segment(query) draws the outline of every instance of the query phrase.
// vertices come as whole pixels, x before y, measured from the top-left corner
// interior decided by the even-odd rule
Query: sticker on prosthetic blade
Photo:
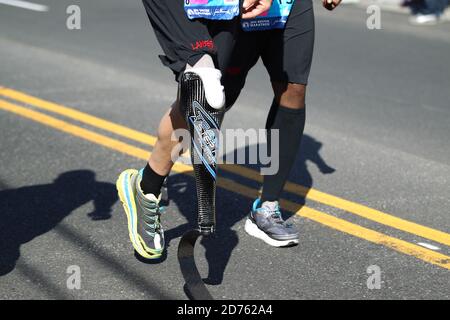
[[[216,173],[218,142],[218,138],[217,136],[219,131],[218,126],[214,120],[204,109],[198,101],[194,101],[192,106],[193,108],[193,115],[189,116],[189,120],[193,126],[194,132],[192,139],[194,150],[208,171],[215,180],[216,178]]]

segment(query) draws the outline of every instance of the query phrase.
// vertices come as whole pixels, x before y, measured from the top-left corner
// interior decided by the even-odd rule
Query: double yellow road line
[[[156,144],[156,137],[97,117],[8,88],[0,87],[0,96],[8,100],[0,99],[0,109],[7,111],[91,142],[128,155],[144,160],[148,159],[150,152],[130,144],[93,131],[18,104],[19,103],[31,106],[100,129],[118,136],[152,146]],[[284,209],[323,225],[350,235],[381,245],[441,267],[450,270],[450,257],[440,253],[400,239],[378,232],[294,202],[282,199],[281,204]],[[288,181],[285,190],[291,193],[308,199],[378,223],[405,232],[445,245],[450,247],[450,234],[399,218],[372,208],[325,193],[314,189],[310,189]],[[218,181],[219,187],[246,197],[254,198],[259,194],[257,190],[236,182],[227,178],[221,177]],[[263,181],[257,171],[241,166],[240,165],[222,165],[220,169],[259,182]],[[192,167],[181,163],[176,163],[173,168],[174,172],[192,175]]]

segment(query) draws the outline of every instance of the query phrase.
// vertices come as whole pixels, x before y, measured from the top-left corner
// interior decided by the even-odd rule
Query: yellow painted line
[[[337,208],[375,222],[412,234],[449,246],[450,246],[450,234],[428,227],[403,219],[394,216],[369,207],[328,194],[312,188],[308,188],[288,181],[285,186],[284,190],[306,198],[313,201]],[[262,176],[256,171],[245,167],[232,165],[229,164],[221,166],[221,170],[225,166],[226,170],[255,181],[262,182]]]
[[[282,199],[281,203],[288,210],[323,225],[364,240],[387,247],[404,254],[415,257],[419,259],[437,266],[450,270],[450,257],[405,241],[375,231],[305,206],[301,207],[296,203]],[[5,101],[0,99],[0,109],[10,112],[67,133],[125,154],[144,160],[148,158],[149,153],[144,150],[80,127],[44,114]],[[218,179],[218,186],[231,192],[237,193],[245,197],[254,198],[258,192],[257,190],[240,184],[225,178]],[[189,166],[176,163],[173,171],[191,174],[192,170]]]
[[[0,99],[0,109],[8,111],[37,122],[51,127],[84,139],[89,141],[138,158],[148,158],[149,153],[144,150],[119,141],[80,127],[73,125],[69,123],[23,107],[12,104]]]
[[[304,206],[295,213],[298,215],[304,217],[331,228],[348,234],[392,249],[398,252],[415,257],[422,260],[441,267],[450,270],[450,257],[445,255],[408,242],[352,223],[342,219],[329,215],[308,207]],[[294,210],[300,205],[282,199],[281,204],[290,211]]]
[[[316,202],[331,206],[390,227],[428,239],[445,245],[450,246],[450,234],[403,219],[394,216],[358,203],[353,202],[339,197],[328,194],[312,188],[311,189],[288,181],[284,190]],[[0,87],[0,95],[49,111],[53,112],[127,138],[146,144],[154,146],[156,142],[156,137],[139,131],[134,130],[76,110],[37,98],[15,90],[3,87]],[[258,182],[262,182],[262,178],[258,171],[237,165],[225,164],[219,167],[224,170]]]
[[[0,87],[0,95],[5,97],[32,105],[41,109],[65,116],[67,117],[104,130],[125,137],[147,144],[154,146],[156,142],[157,138],[148,134],[143,133],[121,125],[88,114],[77,110],[50,102],[18,91],[3,87]]]
[[[145,150],[120,141],[77,126],[55,118],[8,102],[0,99],[0,109],[8,111],[29,119],[48,126],[100,145],[140,159],[147,160],[151,153]],[[174,170],[181,173],[188,173],[194,169],[190,166],[179,163],[174,164]]]

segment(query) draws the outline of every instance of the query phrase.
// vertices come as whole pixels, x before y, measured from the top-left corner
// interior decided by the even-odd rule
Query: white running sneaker
[[[282,219],[280,207],[278,201],[266,201],[262,203],[260,197],[254,201],[250,214],[245,223],[245,231],[250,235],[257,238],[274,247],[283,247],[295,245],[299,243],[299,235],[297,229],[291,224],[286,222]]]
[[[418,14],[413,16],[409,19],[409,21],[412,25],[416,25],[425,26],[435,25],[439,22],[439,18],[437,15],[433,14],[425,14],[427,15],[422,14]]]

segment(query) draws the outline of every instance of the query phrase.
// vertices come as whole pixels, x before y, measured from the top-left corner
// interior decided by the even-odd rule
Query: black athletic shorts
[[[184,0],[143,0],[146,11],[157,38],[165,54],[160,56],[162,63],[173,71],[177,80],[186,67],[186,64],[194,65],[204,54],[208,54],[213,57],[216,67],[224,72],[231,54],[236,39],[236,35],[240,29],[240,18],[236,17],[234,20],[212,20],[200,19],[190,20],[184,12]]]
[[[248,72],[257,62],[261,58],[269,74],[271,81],[286,83],[307,84],[311,66],[314,44],[314,16],[312,0],[295,0],[292,10],[287,22],[285,29],[277,29],[265,31],[259,31],[249,32],[239,31],[233,51],[222,79],[223,84],[226,92],[227,108],[231,107],[238,97],[245,83]]]

